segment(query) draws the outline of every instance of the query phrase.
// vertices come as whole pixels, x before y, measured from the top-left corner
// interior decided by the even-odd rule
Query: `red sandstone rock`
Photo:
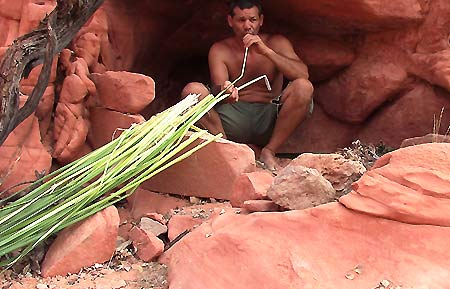
[[[2,60],[4,55],[6,52],[8,48],[9,47],[0,47],[0,60]]]
[[[35,114],[39,121],[39,125],[41,137],[43,140],[49,131],[52,119],[52,114],[55,98],[55,89],[54,85],[49,85],[44,92],[42,96],[36,109]],[[21,86],[20,89],[21,92],[26,95],[31,95],[33,90],[34,86]]]
[[[137,249],[136,255],[142,260],[147,262],[153,260],[161,255],[164,249],[164,243],[158,238],[151,233],[139,227],[134,227],[130,232],[130,238],[133,242],[134,247]]]
[[[267,193],[268,197],[283,208],[299,210],[308,208],[333,201],[336,193],[330,182],[325,179],[317,170],[300,166],[290,165],[283,169],[282,169],[274,179],[272,184]]]
[[[8,137],[0,148],[0,192],[24,181],[34,181],[36,177],[35,171],[48,173],[50,169],[52,161],[51,157],[40,141],[40,135],[38,122],[36,117],[31,115],[18,126]],[[23,185],[14,188],[9,192],[15,192],[27,186]],[[25,102],[27,97],[23,96],[19,99],[22,106]],[[4,197],[9,194],[0,196]]]
[[[345,44],[337,41],[316,37],[299,38],[297,35],[292,35],[291,40],[292,38],[293,45],[297,53],[308,67],[309,79],[314,82],[318,82],[326,80],[333,76],[337,72],[350,65],[354,60],[356,56],[352,48]]]
[[[136,55],[136,51],[129,48],[134,46],[130,37],[127,19],[131,16],[122,9],[126,9],[126,3],[106,1],[94,14],[78,33],[73,42],[74,50],[78,51],[83,58],[87,56],[87,60],[90,61],[89,66],[93,72],[99,72],[99,70],[108,70],[113,71],[130,70]],[[100,52],[98,59],[100,63],[96,62],[97,51],[98,47],[96,43],[99,40]],[[86,34],[93,34],[99,38],[95,40],[91,35],[87,36]],[[110,6],[114,7],[113,12],[108,9]],[[124,43],[124,46],[115,44],[117,43]],[[111,34],[113,39],[109,39]],[[102,69],[97,68],[102,67]]]
[[[101,41],[98,35],[94,33],[90,32],[91,33],[86,33],[77,38],[76,42],[74,44],[74,51],[77,55],[79,57],[83,58],[87,63],[89,68],[94,67],[94,65],[98,63],[98,59],[100,54],[100,49]]]
[[[367,172],[359,181],[354,184],[353,190],[350,194],[339,199],[340,202],[350,209],[376,216],[412,224],[444,226],[450,226],[450,217],[446,213],[450,208],[450,143],[433,143],[407,147],[385,155],[376,162],[371,171]]]
[[[15,38],[16,39],[19,35],[19,26],[20,22],[16,20],[7,18],[0,16],[0,24],[2,28],[0,31],[0,46],[9,46]]]
[[[60,275],[65,275],[69,273],[77,273],[81,268],[104,262],[110,259],[115,250],[115,244],[118,233],[119,217],[117,210],[114,206],[112,206],[62,231],[58,236],[49,249],[42,264],[41,270],[44,277]]]
[[[132,223],[128,223],[128,222],[120,225],[118,229],[118,236],[124,240],[129,240],[130,237],[129,236],[131,231],[134,227]]]
[[[22,12],[22,6],[25,1],[23,0],[12,1],[8,0],[0,0],[0,16],[17,20],[20,20]]]
[[[247,200],[249,201],[245,201],[242,208],[251,213],[254,212],[275,212],[280,211],[280,206],[279,206],[274,202],[270,200]]]
[[[364,128],[358,134],[358,138],[365,143],[369,143],[378,144],[381,136],[385,145],[392,147],[399,147],[404,139],[413,136],[420,136],[433,132],[433,120],[439,118],[442,108],[450,107],[450,100],[446,93],[440,92],[428,84],[418,84],[413,86],[411,90],[406,93],[394,103],[380,112],[366,123]],[[442,123],[439,133],[445,133],[450,123],[450,113],[444,113],[441,121]]]
[[[40,64],[32,69],[28,77],[21,80],[20,83],[21,86],[32,86],[36,85],[43,66],[43,64]],[[54,57],[53,59],[49,81],[49,83],[54,83],[56,79],[56,73],[58,61],[58,57]]]
[[[133,124],[141,123],[146,120],[140,115],[125,114],[120,112],[113,111],[103,108],[91,108],[90,113],[91,129],[88,137],[90,142],[94,148],[98,148],[115,139],[121,135],[122,131],[128,128]]]
[[[339,191],[340,194],[348,192],[352,183],[360,178],[366,170],[362,164],[358,162],[346,159],[342,155],[336,154],[318,154],[304,153],[292,161],[289,165],[296,166],[302,166],[315,169],[327,180],[328,180],[336,191]]]
[[[234,182],[242,173],[254,172],[255,168],[255,164],[254,153],[248,146],[221,139],[205,146],[194,154],[164,171],[142,184],[142,188],[155,191],[184,195],[228,200],[231,198],[231,189]]]
[[[130,211],[126,208],[122,207],[118,207],[120,208],[117,208],[120,220],[120,225],[126,223],[127,223],[131,216],[131,215]]]
[[[22,35],[32,31],[33,29],[37,28],[41,20],[45,18],[45,16],[51,12],[56,6],[56,1],[25,1],[22,8],[22,12],[19,30],[19,35]]]
[[[189,202],[185,200],[145,190],[145,189],[138,188],[127,200],[130,206],[131,216],[133,219],[138,220],[142,217],[149,213],[155,212],[160,214],[164,214],[168,213],[171,209],[180,208],[189,205]]]
[[[353,28],[366,29],[370,30],[383,25],[390,26],[398,26],[417,23],[423,18],[421,5],[419,1],[415,0],[406,0],[399,2],[390,2],[381,4],[379,1],[361,0],[352,0],[348,2],[330,1],[326,0],[312,1],[303,0],[299,1],[293,0],[281,0],[281,1],[265,3],[265,9],[279,15],[283,13],[289,19],[298,23],[300,19],[295,15],[303,15],[308,16],[313,15],[322,19],[329,19],[337,22],[341,21],[345,21],[347,25]]]
[[[450,135],[429,134],[428,134],[424,136],[411,138],[403,140],[400,146],[401,148],[416,145],[430,143],[450,143]]]
[[[54,135],[56,143],[55,143],[54,148],[53,157],[60,160],[63,163],[75,160],[82,148],[84,147],[87,136],[89,124],[87,117],[88,112],[82,104],[59,103],[56,108],[55,118]]]
[[[72,74],[67,76],[64,80],[60,95],[59,101],[65,103],[78,103],[82,102],[89,92],[88,92],[87,88],[84,83],[79,76],[75,74]]]
[[[350,146],[358,127],[354,125],[347,124],[338,120],[332,118],[325,113],[320,104],[315,101],[313,113],[302,122],[299,126],[278,151],[280,153],[318,152],[326,153],[335,152],[337,148],[342,148]]]
[[[337,77],[315,89],[315,99],[319,102],[326,112],[335,118],[346,122],[355,123],[361,123],[382,104],[401,91],[408,81],[408,75],[404,68],[398,64],[387,59],[379,59],[378,54],[367,57],[361,56],[353,62],[352,66],[350,67]],[[393,54],[390,47],[380,47],[379,51],[385,51],[386,54]],[[371,68],[369,71],[367,67]]]
[[[167,224],[167,220],[165,219],[163,215],[157,213],[151,212],[153,213],[149,213],[145,214],[145,217],[147,217],[151,219],[160,223],[161,224],[165,225]]]
[[[126,113],[138,113],[144,109],[155,98],[155,84],[152,78],[144,75],[122,71],[118,72],[108,71],[107,73],[101,74],[94,73],[89,76],[95,84],[97,89],[97,97],[101,105],[106,108]]]
[[[245,173],[239,176],[235,181],[232,187],[231,204],[235,207],[242,207],[245,201],[250,200],[260,200],[267,199],[267,191],[271,185],[274,178],[272,174],[265,171],[259,172]]]
[[[186,230],[190,230],[204,222],[204,219],[198,218],[194,218],[193,216],[189,215],[173,215],[169,221],[168,224],[168,237],[170,241],[174,240],[174,239]]]
[[[168,229],[166,225],[164,225],[159,222],[147,217],[142,217],[138,225],[139,227],[147,232],[152,234],[156,236],[166,233]]]
[[[411,225],[374,217],[347,209],[338,203],[332,203],[311,209],[278,213],[262,213],[246,215],[225,214],[205,223],[186,236],[161,256],[160,261],[169,266],[169,284],[171,289],[213,289],[236,288],[244,289],[275,288],[375,288],[384,280],[390,280],[390,284],[407,288],[446,288],[448,284],[450,260],[450,253],[447,249],[450,245],[450,227]],[[382,245],[377,243],[385,239]]]

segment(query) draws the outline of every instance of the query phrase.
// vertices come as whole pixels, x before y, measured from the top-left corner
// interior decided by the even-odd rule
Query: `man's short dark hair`
[[[248,9],[256,6],[258,8],[259,12],[259,16],[260,16],[264,13],[263,12],[261,1],[257,0],[233,0],[235,1],[231,1],[229,5],[229,15],[233,17],[235,15],[234,12],[234,8],[238,7],[243,10],[244,9]]]

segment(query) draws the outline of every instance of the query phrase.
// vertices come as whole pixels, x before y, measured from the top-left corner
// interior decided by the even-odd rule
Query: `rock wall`
[[[55,58],[50,82],[39,104],[35,114],[31,116],[14,131],[0,148],[0,191],[5,191],[0,199],[24,187],[24,185],[12,188],[16,184],[33,181],[41,175],[49,172],[53,163],[58,166],[68,163],[86,154],[120,135],[121,129],[126,129],[133,123],[138,123],[146,120],[139,114],[154,98],[155,83],[149,76],[124,71],[130,70],[134,55],[127,56],[114,47],[111,38],[115,36],[111,28],[115,14],[110,17],[105,6],[101,7],[79,32],[68,48],[64,50]],[[4,24],[0,30],[0,57],[4,55],[8,47],[15,38],[31,31],[56,6],[56,0],[25,0],[15,1],[13,5],[6,1],[0,1],[0,22]],[[42,66],[37,66],[28,77],[20,82],[21,103],[24,103],[36,84]]]
[[[367,143],[384,142],[387,146],[398,147],[405,138],[419,136],[434,132],[445,133],[450,124],[450,2],[446,0],[404,0],[400,1],[368,0],[332,1],[328,0],[281,0],[277,1],[264,1],[265,15],[264,32],[285,34],[292,42],[297,52],[308,66],[311,80],[315,87],[315,109],[312,115],[303,122],[283,147],[281,152],[330,152],[349,145],[355,138]],[[33,132],[15,131],[0,149],[0,190],[22,181],[35,179],[35,172],[49,171],[52,159],[61,164],[69,162],[94,149],[107,141],[133,122],[138,122],[178,101],[181,88],[189,81],[208,82],[207,52],[212,43],[231,34],[226,25],[226,5],[220,1],[192,0],[156,1],[106,0],[104,4],[78,34],[69,47],[56,57],[51,81],[35,115],[31,117],[27,128],[38,130]],[[56,4],[56,0],[0,0],[0,58],[14,38],[31,30]],[[39,67],[27,79],[22,81],[21,91],[25,95],[30,93],[38,77]],[[35,121],[39,123],[39,128],[30,124]]]

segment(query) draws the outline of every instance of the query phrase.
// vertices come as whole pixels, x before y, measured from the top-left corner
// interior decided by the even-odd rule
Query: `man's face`
[[[248,9],[240,9],[239,7],[235,7],[233,11],[234,11],[234,17],[228,15],[228,24],[233,30],[236,36],[243,38],[247,34],[251,34],[255,35],[258,34],[259,30],[263,23],[263,15],[259,16],[259,9],[255,6]]]

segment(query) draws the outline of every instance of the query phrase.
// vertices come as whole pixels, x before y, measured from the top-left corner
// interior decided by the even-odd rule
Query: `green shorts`
[[[238,102],[234,103],[219,104],[215,108],[220,117],[225,132],[228,139],[239,143],[254,144],[263,147],[268,143],[272,134],[276,121],[278,110],[278,106],[271,103],[259,103]]]

